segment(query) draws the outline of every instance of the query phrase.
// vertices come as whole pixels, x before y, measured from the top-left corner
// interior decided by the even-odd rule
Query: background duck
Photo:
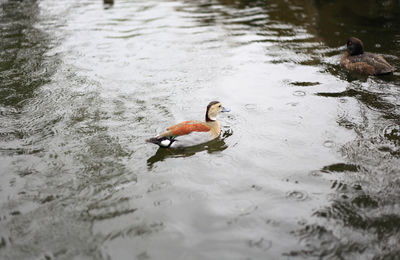
[[[146,142],[157,144],[161,147],[166,148],[180,148],[192,146],[207,142],[212,140],[216,138],[220,135],[221,129],[219,122],[216,120],[216,116],[221,112],[228,112],[231,110],[225,109],[219,101],[211,101],[206,108],[205,121],[191,120],[187,121],[171,126],[164,132],[155,137],[146,140]]]
[[[354,71],[365,74],[374,75],[379,75],[392,73],[394,71],[394,67],[393,67],[380,55],[368,52],[364,52],[364,48],[363,44],[361,40],[355,37],[350,37],[347,42],[347,53],[343,55],[340,61],[340,64],[349,70]]]

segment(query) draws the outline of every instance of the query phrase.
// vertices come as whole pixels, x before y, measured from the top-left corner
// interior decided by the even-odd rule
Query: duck
[[[355,71],[363,74],[374,75],[379,75],[388,74],[392,73],[395,69],[380,55],[373,53],[368,52],[364,52],[364,47],[363,42],[359,39],[355,37],[350,37],[347,42],[346,46],[348,51],[341,57],[340,64],[350,71]]]
[[[221,130],[220,124],[216,118],[219,113],[224,112],[230,112],[230,110],[222,106],[221,102],[217,101],[212,101],[206,106],[205,121],[193,120],[189,120],[171,126],[166,129],[166,131],[156,136],[146,140],[146,142],[155,144],[162,148],[183,148],[198,145],[212,140],[220,136]]]

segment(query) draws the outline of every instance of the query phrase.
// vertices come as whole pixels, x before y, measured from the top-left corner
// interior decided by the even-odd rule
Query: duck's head
[[[221,112],[229,112],[230,110],[223,107],[221,103],[218,101],[213,101],[209,103],[206,110],[206,114],[205,118],[207,122],[216,120],[216,116]]]
[[[361,40],[355,37],[350,37],[347,42],[347,50],[348,52],[351,56],[356,55],[363,54],[364,52],[364,48],[363,44]]]

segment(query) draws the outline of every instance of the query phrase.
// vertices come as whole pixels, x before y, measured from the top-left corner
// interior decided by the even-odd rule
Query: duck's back
[[[378,75],[392,73],[395,69],[381,56],[373,53],[365,52],[363,54],[351,56],[350,54],[346,53],[341,59],[340,63],[345,67],[350,70],[356,71],[362,73],[372,75]]]

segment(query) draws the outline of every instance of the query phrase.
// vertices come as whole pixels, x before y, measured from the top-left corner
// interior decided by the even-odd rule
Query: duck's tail
[[[145,140],[147,143],[151,143],[159,145],[159,141],[160,143],[159,139],[156,138],[158,137],[152,137],[154,138],[150,138]]]
[[[165,148],[169,148],[174,141],[174,139],[170,137],[154,137],[146,140],[146,142],[155,144],[160,146],[161,147]]]

